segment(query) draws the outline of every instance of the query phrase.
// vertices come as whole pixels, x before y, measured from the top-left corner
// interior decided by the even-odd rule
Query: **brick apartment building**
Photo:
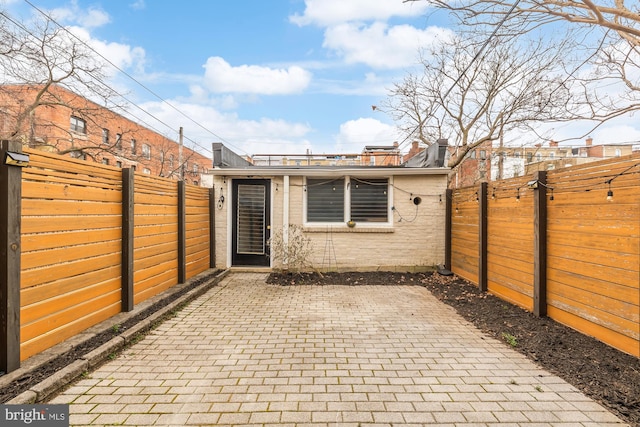
[[[180,162],[181,158],[185,181],[197,185],[201,185],[201,174],[207,173],[212,164],[212,160],[184,146],[181,157],[179,143],[168,138],[62,87],[54,85],[43,91],[43,86],[3,85],[0,89],[0,140],[18,140],[28,147],[124,168],[132,168],[143,173],[176,179],[180,179]]]

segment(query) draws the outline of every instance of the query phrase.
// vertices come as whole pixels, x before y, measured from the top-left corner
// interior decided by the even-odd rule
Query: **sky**
[[[135,105],[131,110],[146,126],[177,140],[179,127],[184,128],[185,144],[210,157],[211,142],[222,142],[240,155],[290,153],[359,153],[367,145],[392,145],[395,140],[408,150],[410,144],[398,131],[391,118],[375,106],[387,98],[390,89],[417,65],[419,51],[450,32],[445,16],[429,11],[424,2],[404,2],[400,0],[208,0],[179,2],[171,0],[0,0],[0,7],[13,16],[25,20],[43,11],[52,15],[57,22],[71,30],[121,70],[111,74],[111,85]],[[640,127],[637,119],[627,117],[600,129],[593,136],[596,142],[619,140],[623,141],[640,140]],[[557,130],[558,139],[580,132],[569,128]]]

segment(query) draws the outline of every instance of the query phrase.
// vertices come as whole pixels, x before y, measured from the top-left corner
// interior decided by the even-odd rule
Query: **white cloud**
[[[336,141],[338,150],[344,150],[350,152],[359,152],[363,149],[365,145],[391,145],[399,139],[399,134],[398,129],[394,126],[383,123],[376,119],[372,118],[359,118],[359,119],[347,121],[341,125],[339,133],[336,137]]]
[[[244,65],[233,67],[222,58],[218,57],[210,57],[204,66],[205,70],[205,84],[211,91],[219,93],[247,93],[272,95],[301,93],[309,85],[312,76],[310,72],[298,66],[291,66],[285,69],[275,69],[253,65]]]
[[[361,63],[375,68],[386,69],[402,68],[418,63],[418,50],[428,46],[440,39],[450,37],[451,31],[442,28],[430,27],[422,30],[409,25],[388,26],[380,21],[369,26],[350,23],[328,28],[325,33],[324,47],[332,50],[348,63]]]
[[[134,10],[141,10],[146,8],[145,0],[136,0],[129,5],[130,8]]]
[[[92,38],[88,30],[78,27],[69,27],[68,30],[74,34],[77,38],[81,40],[105,58],[121,69],[135,69],[142,72],[145,62],[145,52],[143,48],[112,42],[107,42]]]
[[[344,22],[355,21],[386,20],[392,17],[409,17],[423,15],[428,6],[428,2],[418,2],[404,3],[400,0],[387,0],[383,1],[361,0],[305,0],[306,8],[303,15],[294,15],[289,17],[290,21],[300,26],[314,24],[320,26],[329,26]]]
[[[103,10],[96,7],[91,7],[85,10],[84,10],[78,6],[77,0],[73,0],[68,7],[53,9],[50,13],[56,20],[76,24],[86,28],[98,28],[111,22],[109,14]]]
[[[195,147],[199,151],[206,155],[210,155],[211,142],[221,142],[240,155],[260,153],[291,152],[303,152],[309,145],[305,138],[311,130],[308,124],[290,122],[285,120],[264,118],[253,120],[242,119],[235,112],[222,112],[213,106],[169,100],[170,106],[165,103],[151,102],[143,104],[142,108],[149,112],[152,117],[148,118],[151,125],[157,119],[163,123],[157,123],[157,129],[163,131],[165,123],[172,127],[165,130],[170,137],[176,138],[175,130],[184,127],[185,141],[196,141],[201,148]],[[196,124],[201,124],[205,129]]]

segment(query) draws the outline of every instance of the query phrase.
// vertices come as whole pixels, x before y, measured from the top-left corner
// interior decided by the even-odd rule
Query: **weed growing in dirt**
[[[503,339],[512,347],[517,347],[518,344],[517,339],[516,337],[508,333],[504,332],[502,334]]]

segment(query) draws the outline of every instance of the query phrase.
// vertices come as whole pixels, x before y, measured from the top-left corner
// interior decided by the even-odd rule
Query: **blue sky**
[[[177,2],[172,0],[0,0],[0,6],[14,16],[26,20],[39,13],[33,6],[48,13],[136,80],[116,71],[111,74],[111,85],[139,106],[130,110],[153,128],[176,140],[179,127],[183,127],[186,141],[203,154],[210,155],[211,142],[221,141],[240,154],[289,153],[358,153],[367,145],[390,145],[395,141],[404,142],[389,116],[371,108],[386,98],[389,88],[416,65],[419,48],[427,46],[449,31],[443,17],[427,9],[424,2],[403,2],[398,0],[210,0]],[[625,117],[594,132],[595,143],[640,140],[640,127],[634,117]],[[553,131],[559,139],[583,134],[583,129],[564,124]]]

